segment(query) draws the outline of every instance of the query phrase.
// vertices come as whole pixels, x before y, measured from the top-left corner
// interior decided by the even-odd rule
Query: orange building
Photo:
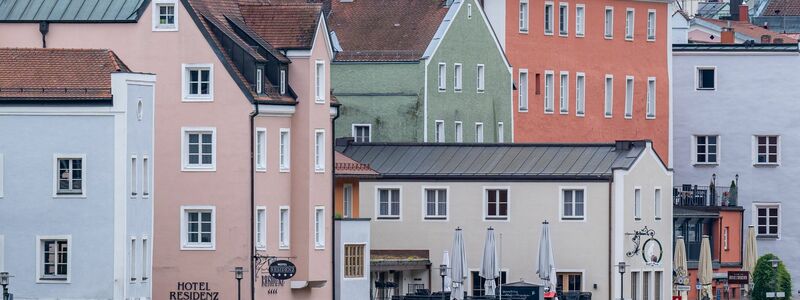
[[[572,0],[554,1],[532,0],[484,1],[485,10],[512,65],[517,89],[514,93],[514,142],[605,142],[617,140],[650,139],[663,160],[669,158],[670,124],[669,25],[668,0]]]

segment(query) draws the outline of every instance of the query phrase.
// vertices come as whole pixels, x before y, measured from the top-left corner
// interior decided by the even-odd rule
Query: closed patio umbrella
[[[752,282],[753,277],[752,275],[755,269],[756,263],[758,256],[757,250],[755,229],[753,225],[749,225],[745,242],[745,247],[743,256],[743,271],[747,271],[750,272],[750,284],[744,286],[747,291],[750,291],[750,285]]]
[[[449,267],[450,263],[450,258],[449,253],[446,249],[443,253],[443,257],[442,264],[444,264],[446,268],[445,273],[444,282],[443,287],[444,285],[444,292],[448,292],[451,291],[452,282],[451,277],[451,271]]]
[[[489,227],[487,231],[480,271],[479,272],[479,276],[485,279],[485,295],[494,296],[496,287],[495,280],[496,278],[500,277],[499,263],[494,234],[494,228]]]
[[[450,300],[454,299],[463,300],[464,298],[465,287],[468,273],[464,242],[462,230],[461,228],[456,228],[452,249],[452,256],[450,260],[452,287]]]
[[[550,287],[550,291],[556,291],[556,286],[555,261],[554,261],[549,228],[549,223],[545,220],[542,225],[542,230],[539,242],[538,265],[537,273],[540,279],[545,282]]]
[[[678,236],[676,240],[673,265],[675,273],[679,276],[686,276],[688,281],[688,265],[687,261],[686,248],[683,236]],[[672,295],[677,295],[682,296],[682,299],[688,299],[688,291],[677,291],[673,285],[674,290]],[[681,284],[685,285],[689,283],[683,281]]]
[[[712,290],[711,286],[713,277],[712,260],[709,236],[703,235],[700,252],[700,256],[698,266],[698,276],[701,286],[702,284],[701,295],[701,299],[707,297],[707,299],[713,299]]]

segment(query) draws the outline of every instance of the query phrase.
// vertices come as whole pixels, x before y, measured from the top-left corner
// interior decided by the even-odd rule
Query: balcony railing
[[[676,206],[703,207],[714,207],[737,206],[738,202],[738,193],[736,187],[714,186],[703,186],[697,185],[686,184],[673,187],[673,204]]]

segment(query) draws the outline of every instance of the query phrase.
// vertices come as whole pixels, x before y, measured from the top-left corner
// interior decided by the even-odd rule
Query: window
[[[654,206],[655,220],[661,220],[662,216],[662,206],[661,208],[662,203],[661,194],[661,190],[660,188],[656,188],[654,192]]]
[[[569,110],[569,72],[561,72],[560,77],[560,95],[559,99],[560,113],[563,114],[567,114]]]
[[[377,190],[378,194],[378,219],[400,219],[400,188],[380,188]]]
[[[343,184],[343,218],[351,218],[353,215],[353,184]]]
[[[455,142],[459,143],[463,142],[463,125],[461,121],[456,121],[455,124]]]
[[[355,142],[360,142],[367,143],[371,142],[371,124],[353,124],[352,130],[352,134]]]
[[[754,204],[756,212],[756,229],[757,237],[764,238],[778,238],[780,235],[780,204]]]
[[[656,12],[653,10],[648,10],[647,29],[647,40],[650,41],[654,41],[656,37]]]
[[[718,163],[718,145],[719,137],[716,135],[696,135],[695,138],[695,164],[714,164]]]
[[[582,4],[578,4],[576,5],[575,26],[575,32],[577,37],[583,37],[585,34],[585,6]]]
[[[184,161],[183,168],[184,171],[193,170],[215,170],[216,136],[216,128],[183,128],[183,137],[184,141],[183,150],[183,157]]]
[[[478,122],[478,123],[475,124],[475,142],[478,143],[483,143],[484,139],[484,132],[483,123]]]
[[[559,35],[563,36],[567,36],[568,34],[568,13],[569,9],[567,3],[560,3],[559,6]]]
[[[625,39],[628,40],[633,40],[634,36],[634,23],[635,17],[634,19],[635,12],[633,9],[629,8],[626,11],[626,20],[625,35]]]
[[[536,95],[540,95],[541,93],[541,75],[540,73],[536,73],[535,76],[535,93]]]
[[[697,90],[715,90],[716,86],[716,67],[697,67]]]
[[[604,30],[604,34],[605,38],[609,39],[613,38],[613,7],[606,7],[605,10]]]
[[[262,76],[263,71],[261,68],[257,68],[259,69],[256,69],[256,93],[258,94],[262,94],[263,90],[263,74]]]
[[[643,288],[642,299],[645,300],[650,300],[650,273],[652,272],[642,272],[643,278]]]
[[[261,171],[266,171],[266,128],[256,128],[256,140],[255,145],[256,143],[255,150],[256,170]]]
[[[152,27],[152,31],[178,31],[178,14],[176,14],[176,1],[172,0],[157,0],[153,2]]]
[[[661,297],[662,289],[662,271],[655,271],[654,274],[654,300],[662,300],[662,295]]]
[[[585,189],[564,188],[561,192],[562,192],[562,213],[561,220],[585,220]]]
[[[326,154],[325,150],[326,146],[325,137],[325,131],[321,129],[317,129],[315,132],[315,139],[314,158],[315,172],[325,172],[325,158]]]
[[[256,249],[261,250],[266,250],[266,207],[257,207],[256,211],[255,222],[255,241]]]
[[[316,103],[325,103],[325,66],[323,61],[316,61],[315,76],[315,99]]]
[[[771,135],[763,135],[759,136],[755,136],[756,142],[756,159],[755,164],[760,165],[775,165],[779,163],[779,136]]]
[[[435,130],[434,134],[435,142],[438,143],[444,143],[445,141],[445,134],[444,121],[440,120],[436,120],[435,122],[435,126],[434,130]]]
[[[64,156],[56,158],[57,167],[56,180],[57,184],[56,195],[83,195],[85,191],[84,188],[84,172],[85,168],[84,163],[84,158],[81,154],[80,156]]]
[[[150,193],[150,178],[149,157],[143,155],[142,160],[142,178],[143,176],[142,183],[143,187],[142,189],[142,193],[143,197],[148,197]]]
[[[585,116],[585,73],[577,73],[576,76],[576,116]]]
[[[639,294],[639,286],[640,282],[639,281],[639,272],[631,272],[631,284],[630,282],[631,290],[631,299],[634,300],[638,300],[640,299]]]
[[[726,226],[723,228],[722,237],[723,250],[728,251],[729,251],[729,226]]]
[[[289,249],[290,243],[290,210],[288,206],[281,206],[279,212],[280,210],[279,217],[279,249]]]
[[[279,147],[279,166],[281,171],[288,171],[290,167],[290,133],[288,128],[280,128]]]
[[[142,120],[143,116],[143,104],[140,97],[139,100],[137,104],[137,120],[140,121]]]
[[[182,219],[182,250],[213,250],[215,247],[215,208],[212,206],[186,206],[181,208],[183,212]]]
[[[150,263],[149,256],[150,251],[149,246],[148,239],[146,236],[142,238],[142,261],[141,280],[144,281],[148,280],[149,276],[149,267]]]
[[[647,93],[646,118],[649,119],[654,119],[656,116],[656,80],[653,76],[648,79]]]
[[[286,72],[285,70],[281,70],[280,73],[280,93],[281,95],[286,94]]]
[[[344,244],[344,278],[364,278],[364,262],[365,244]]]
[[[508,189],[486,189],[486,201],[485,220],[507,220],[509,216],[508,213]]]
[[[553,3],[551,2],[545,2],[544,7],[544,34],[547,35],[551,35],[553,34],[554,12]]]
[[[439,63],[438,83],[438,87],[440,92],[446,91],[446,63]]]
[[[136,197],[137,195],[138,186],[137,181],[138,181],[137,174],[137,160],[136,156],[132,156],[131,158],[130,173],[130,187],[131,197]]]
[[[454,90],[459,93],[462,89],[462,65],[458,63],[454,64]]]
[[[545,113],[552,113],[554,104],[553,105],[554,99],[554,76],[553,71],[545,71],[545,88],[544,103]]]
[[[472,17],[472,5],[470,4],[467,5],[468,9],[468,19],[471,19]]]
[[[183,64],[184,71],[183,74],[184,89],[183,94],[183,101],[212,101],[212,93],[213,89],[212,78],[213,64]]]
[[[324,207],[318,206],[315,209],[315,214],[314,233],[315,249],[324,249],[325,245],[325,216]]]
[[[43,282],[68,282],[71,268],[69,262],[71,261],[69,236],[60,236],[56,237],[39,237],[39,254],[38,281]]]
[[[519,32],[523,33],[527,33],[528,31],[528,15],[529,13],[528,8],[528,4],[527,0],[521,0],[519,6]]]
[[[625,110],[625,118],[629,119],[632,118],[633,105],[634,91],[634,78],[631,76],[626,76],[626,87]]]
[[[557,289],[566,292],[578,292],[582,291],[582,278],[583,274],[579,272],[557,272],[556,276],[557,280]]]
[[[136,239],[135,237],[131,237],[130,247],[129,252],[129,266],[128,270],[130,271],[130,281],[136,281]]]
[[[519,77],[519,111],[528,111],[528,74],[527,70],[520,70]]]
[[[637,187],[634,191],[634,216],[636,220],[641,220],[642,207],[641,196],[641,189]]]
[[[470,274],[471,275],[472,293],[473,296],[483,296],[486,294],[485,287],[486,280],[479,275],[479,271],[471,271]],[[507,283],[507,271],[500,271],[500,277],[495,279],[495,285],[496,287]]]
[[[477,67],[477,82],[476,80],[477,88],[477,92],[484,92],[485,90],[485,66],[482,64],[478,64]]]
[[[437,188],[432,188],[428,189],[424,189],[426,205],[425,206],[425,219],[446,219],[448,214],[447,213],[448,206],[447,199],[447,189]]]
[[[606,75],[605,82],[605,97],[604,106],[605,110],[604,115],[607,117],[611,117],[613,113],[613,75]]]
[[[504,141],[504,123],[502,122],[498,122],[497,127],[497,142],[499,143],[503,143]]]

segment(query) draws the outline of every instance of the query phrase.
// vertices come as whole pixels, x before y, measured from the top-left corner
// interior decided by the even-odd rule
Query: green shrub
[[[767,292],[774,292],[776,284],[778,291],[785,292],[785,298],[769,298],[770,300],[775,299],[791,299],[792,297],[791,277],[786,267],[782,261],[779,263],[777,271],[777,278],[775,278],[776,273],[772,266],[771,260],[779,258],[773,254],[769,253],[762,256],[758,259],[755,270],[752,275],[754,286],[751,296],[752,300],[767,300],[766,295]]]

